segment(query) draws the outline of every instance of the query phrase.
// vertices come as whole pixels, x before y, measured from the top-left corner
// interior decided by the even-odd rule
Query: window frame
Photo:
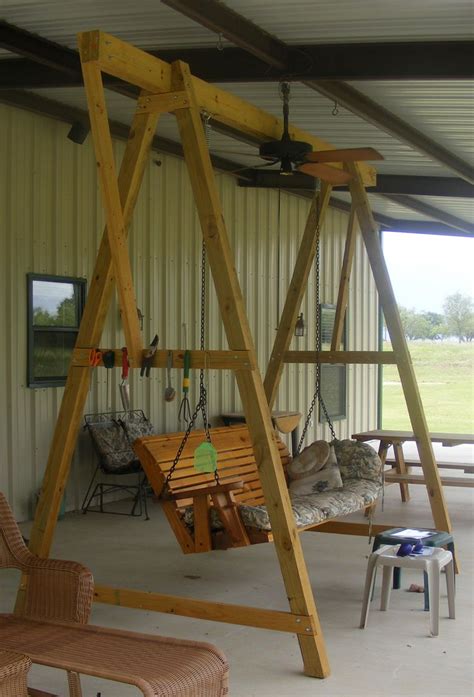
[[[61,333],[74,334],[76,338],[79,331],[80,324],[85,305],[87,285],[87,279],[80,277],[74,277],[31,272],[26,274],[27,280],[27,386],[30,388],[59,387],[66,385],[67,375],[50,376],[43,378],[35,376],[34,352],[35,340],[35,335],[41,333]],[[33,285],[35,281],[43,281],[55,283],[67,283],[72,285],[76,288],[77,308],[77,326],[55,325],[34,326],[33,321],[34,312],[33,301]]]
[[[347,381],[348,377],[346,364],[330,364],[320,363],[320,395],[324,399],[323,391],[324,379],[324,373],[334,373],[336,370],[342,375],[338,382],[341,409],[333,413],[325,402],[329,417],[333,421],[339,421],[347,419],[347,404],[348,400],[347,387]],[[320,330],[320,337],[318,350],[322,352],[322,333],[323,319],[322,315],[324,310],[334,310],[334,318],[337,305],[326,303],[320,303],[318,310],[319,316],[318,318]],[[341,345],[338,350],[346,350],[347,342],[347,312],[344,318],[344,324]],[[326,422],[326,418],[320,404],[318,404],[318,421],[321,425]],[[334,330],[334,321],[332,326]]]

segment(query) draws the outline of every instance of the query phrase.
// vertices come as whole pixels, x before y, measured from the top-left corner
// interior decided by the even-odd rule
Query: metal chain
[[[315,343],[316,351],[320,352],[322,347],[321,336],[320,295],[320,212],[321,190],[318,195],[317,210],[317,221],[315,255],[315,309],[316,313],[315,320]],[[323,412],[331,433],[333,439],[337,438],[323,398],[321,394],[321,365],[318,360],[315,365],[315,387],[313,397],[308,412],[304,426],[297,448],[297,454],[299,454],[307,433],[317,401]]]
[[[199,400],[193,413],[183,438],[167,476],[165,484],[168,484],[172,477],[198,416],[199,412],[201,412],[207,442],[212,443],[211,439],[207,411],[207,390],[205,386],[204,373],[204,368],[200,368]],[[201,260],[201,279],[200,312],[200,350],[204,352],[205,348],[206,307],[206,249],[204,239],[202,243]],[[217,468],[214,473],[216,484],[220,483]]]

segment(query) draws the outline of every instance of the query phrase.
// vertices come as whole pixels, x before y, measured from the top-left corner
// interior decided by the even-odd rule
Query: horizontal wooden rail
[[[284,363],[295,363],[312,364],[317,363],[340,364],[396,364],[396,358],[394,353],[390,351],[323,351],[319,352],[313,351],[287,351],[284,355]]]
[[[437,465],[439,469],[463,470],[465,474],[469,474],[474,473],[474,464],[465,463],[461,462],[454,462],[442,460],[437,459]],[[418,460],[404,458],[406,467],[422,467],[421,462]],[[394,468],[396,462],[392,459],[386,459],[385,464],[390,466]]]
[[[349,522],[334,520],[330,520],[315,527],[309,530],[311,532],[323,532],[339,534],[363,536],[368,537],[369,533],[369,522],[365,523]],[[372,536],[398,526],[393,524],[373,524],[370,530]]]
[[[312,628],[310,618],[304,615],[298,615],[283,611],[263,609],[253,607],[206,601],[190,598],[106,586],[96,585],[94,595],[96,602],[189,617],[277,631],[299,634],[307,636],[315,633]]]
[[[168,93],[172,92],[171,69],[170,64],[109,34],[96,30],[78,34],[81,50],[82,62],[96,61],[103,72],[119,78],[153,94]],[[252,142],[260,143],[272,139],[280,139],[283,128],[282,120],[232,94],[193,76],[192,81],[198,104],[201,110],[209,114],[212,121],[225,127],[234,135],[241,134]],[[334,149],[333,145],[313,135],[290,124],[289,132],[293,139],[307,142],[316,150]],[[372,165],[362,162],[358,164],[365,186],[372,186],[376,185],[376,170]],[[342,168],[342,163],[333,163],[335,167]]]
[[[385,471],[385,483],[391,483],[426,484],[425,479],[423,475],[407,474],[399,474],[396,469]],[[440,479],[443,486],[450,486],[472,488],[474,487],[474,478],[470,478],[469,476],[463,477],[442,476]]]
[[[256,367],[249,351],[211,350],[207,351],[191,350],[191,369],[197,369],[202,368],[220,370],[254,370]],[[90,348],[75,348],[72,354],[72,367],[86,367],[90,365],[89,360]],[[169,350],[158,350],[153,357],[152,368],[166,368]],[[184,350],[176,349],[172,351],[172,368],[184,368]],[[114,367],[122,367],[122,349],[115,349],[99,348],[102,353],[113,349],[115,356]],[[143,356],[147,353],[146,348],[143,352]],[[103,367],[103,361],[98,364]]]

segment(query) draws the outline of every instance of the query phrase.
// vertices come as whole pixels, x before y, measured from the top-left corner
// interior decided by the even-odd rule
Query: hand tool
[[[145,376],[148,377],[150,376],[150,370],[152,366],[154,354],[155,354],[158,346],[159,338],[156,333],[155,336],[149,347],[149,348],[142,361],[142,364],[140,372],[141,377]]]
[[[164,398],[166,402],[170,402],[174,400],[176,395],[176,392],[171,383],[171,370],[173,366],[173,352],[168,350],[167,361],[167,386],[164,393]]]
[[[124,411],[130,411],[130,395],[128,379],[129,370],[129,366],[128,353],[127,347],[122,347],[122,367],[121,382],[119,386],[119,390],[122,404]]]

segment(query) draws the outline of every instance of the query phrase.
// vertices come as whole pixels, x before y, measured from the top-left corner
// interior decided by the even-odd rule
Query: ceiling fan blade
[[[384,158],[378,151],[370,147],[365,147],[363,148],[352,148],[322,151],[318,151],[310,153],[306,156],[306,161],[322,163],[327,162],[345,162],[362,161],[383,160]]]
[[[333,185],[343,185],[348,183],[353,177],[346,171],[325,164],[315,163],[307,163],[297,167],[297,171],[319,178]]]

